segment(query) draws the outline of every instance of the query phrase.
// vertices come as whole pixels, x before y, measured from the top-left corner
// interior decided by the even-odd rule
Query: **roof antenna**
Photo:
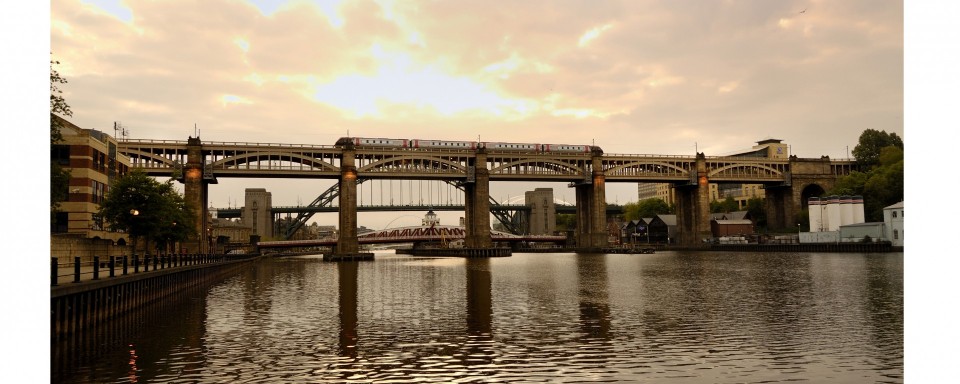
[[[197,125],[195,122],[195,135],[198,139],[199,138],[198,127],[197,129]]]

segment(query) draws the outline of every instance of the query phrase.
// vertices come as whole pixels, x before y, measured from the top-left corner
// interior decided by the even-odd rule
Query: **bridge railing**
[[[696,159],[696,156],[684,155],[676,155],[654,154],[623,154],[605,153],[601,156],[604,158],[616,158],[620,157],[631,158],[660,158],[683,159]]]

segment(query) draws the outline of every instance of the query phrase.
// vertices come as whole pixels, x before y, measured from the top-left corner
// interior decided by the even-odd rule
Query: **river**
[[[745,253],[664,251],[656,254],[630,255],[521,254],[492,259],[424,258],[378,253],[374,262],[324,263],[318,255],[265,259],[247,271],[181,301],[154,306],[132,324],[98,331],[94,340],[81,347],[54,345],[50,378],[57,383],[134,383],[483,382],[563,382],[604,381],[687,383],[832,382],[903,383],[903,253]]]

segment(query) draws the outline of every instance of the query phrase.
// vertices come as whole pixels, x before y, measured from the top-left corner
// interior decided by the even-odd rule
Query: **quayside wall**
[[[157,302],[177,299],[191,295],[231,276],[259,259],[258,255],[226,259],[215,263],[186,266],[127,275],[105,279],[57,285],[51,288],[50,324],[51,342],[55,343],[70,338],[82,338],[85,331],[103,326]]]

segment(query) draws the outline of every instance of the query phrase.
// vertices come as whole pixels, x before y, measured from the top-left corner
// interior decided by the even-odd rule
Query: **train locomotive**
[[[501,151],[536,152],[541,153],[590,153],[595,147],[587,145],[551,144],[523,143],[494,142],[458,141],[411,139],[370,138],[348,137],[342,137],[336,142],[336,146],[352,145],[356,147],[416,148],[430,148],[467,149],[472,150],[483,148]]]

